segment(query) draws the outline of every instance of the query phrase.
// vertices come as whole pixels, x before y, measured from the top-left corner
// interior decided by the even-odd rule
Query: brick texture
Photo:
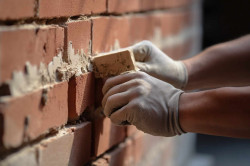
[[[155,9],[160,8],[160,9],[177,7],[184,6],[190,3],[193,0],[153,0],[155,1],[149,0],[129,0],[125,1],[121,0],[108,0],[108,12],[115,13],[122,13],[131,12],[144,11],[151,10]]]
[[[75,53],[77,53],[77,51],[81,51],[81,48],[86,55],[88,53],[90,48],[91,34],[91,22],[89,21],[75,21],[73,22],[67,22],[66,35],[67,33],[66,38],[67,43],[65,43],[66,47],[68,47],[69,42],[72,42],[72,45],[75,50]]]
[[[6,148],[11,148],[20,146],[24,141],[32,140],[36,138],[40,135],[45,133],[51,128],[59,127],[67,122],[68,115],[67,96],[68,90],[68,86],[67,82],[63,82],[54,86],[54,87],[48,90],[47,101],[45,105],[41,105],[42,94],[42,90],[20,97],[11,99],[6,103],[0,103],[0,113],[3,118],[3,134],[1,137],[2,145]]]
[[[64,44],[64,29],[56,26],[48,26],[50,27],[34,28],[36,27],[8,30],[8,29],[0,31],[0,83],[12,78],[11,77],[13,71],[24,71],[25,62],[29,61],[33,65],[38,65],[42,62],[48,64],[59,52],[63,50]]]
[[[68,128],[68,130],[72,130],[70,132],[65,134],[63,132],[61,137],[59,133],[59,135],[51,138],[44,141],[38,146],[37,147],[39,155],[39,165],[42,166],[54,165],[54,166],[58,165],[63,166],[63,165],[74,166],[81,166],[88,162],[90,160],[91,152],[91,123],[87,122],[80,125],[75,126],[77,127]]]
[[[0,3],[0,20],[5,20],[10,19],[12,20],[17,19],[21,19],[25,18],[34,17],[35,15],[35,0],[1,0]]]
[[[113,146],[116,145],[121,142],[125,139],[125,127],[116,126],[110,123],[112,122],[107,118],[100,118],[95,120],[93,125],[94,131],[94,145],[93,149],[95,157],[96,156],[98,156],[106,151]]]
[[[101,102],[103,97],[102,90],[105,79],[95,78],[90,60],[97,54],[128,47],[143,40],[149,40],[167,54],[174,59],[182,59],[193,56],[198,51],[200,34],[199,15],[199,1],[193,0],[0,0],[0,165],[6,166],[17,165],[24,166],[28,165],[41,166],[53,165],[68,166],[93,165],[98,166],[135,165],[175,165],[177,157],[175,151],[180,155],[191,151],[177,150],[181,139],[175,138],[154,137],[143,133],[134,126],[117,126],[111,123],[110,119],[104,116]]]
[[[148,15],[137,15],[133,17],[124,17],[123,19],[114,17],[97,18],[93,20],[93,53],[108,52],[108,51],[116,49],[120,47],[127,47],[137,42],[144,40],[149,40],[153,41],[157,44],[158,43],[163,43],[164,46],[163,40],[169,36],[177,35],[179,33],[186,27],[190,27],[191,23],[191,13],[187,9],[183,11],[177,11],[165,13],[161,13]]]
[[[83,165],[89,161],[91,156],[91,122],[85,122],[85,123],[72,127],[72,126],[62,129],[59,133],[54,136],[48,138],[35,145],[29,147],[17,152],[16,154],[8,156],[4,161],[0,161],[0,165],[7,166],[17,165],[24,166],[30,165],[35,166],[46,166],[50,165],[57,166],[79,166]]]
[[[129,46],[129,39],[130,35],[129,31],[130,29],[129,24],[129,20],[127,17],[123,19],[114,17],[101,17],[103,18],[99,18],[93,19],[93,39],[92,43],[93,43],[92,49],[93,53],[108,52],[112,50],[116,47],[125,47]]]
[[[86,74],[81,75],[83,76],[73,77],[69,82],[68,99],[69,119],[70,121],[78,119],[78,118],[87,108],[91,108],[95,103],[94,97],[95,87],[94,88],[95,82],[93,73],[88,73]]]
[[[88,15],[94,13],[102,13],[106,11],[106,0],[97,0],[99,1],[93,0],[52,0],[54,1],[46,0],[40,0],[39,3],[39,17],[42,18],[43,18],[64,17],[82,15]]]

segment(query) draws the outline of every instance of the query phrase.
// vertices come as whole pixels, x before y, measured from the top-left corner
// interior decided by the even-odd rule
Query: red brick
[[[102,164],[100,163],[105,163],[105,161],[111,166],[123,165],[124,166],[136,165],[142,158],[141,159],[143,153],[148,153],[145,151],[143,151],[143,146],[147,146],[144,141],[144,135],[145,134],[139,133],[135,135],[135,137],[127,139],[116,147],[110,151],[104,154],[103,157],[94,162],[98,166]]]
[[[184,28],[189,27],[191,23],[191,14],[188,8],[185,10],[173,11],[169,12],[165,12],[153,14],[137,15],[130,17],[125,16],[117,17],[104,17],[93,19],[93,42],[92,40],[93,45],[92,49],[93,53],[107,52],[114,49],[115,43],[119,43],[119,47],[126,47],[143,40],[154,40],[156,34],[156,30],[160,30],[160,37],[165,38],[171,35],[176,35],[181,32]]]
[[[161,34],[160,34],[162,38],[168,37],[168,36],[172,35],[176,35],[182,30],[185,28],[190,26],[191,22],[191,13],[187,10],[188,11],[168,12],[164,13],[154,14],[143,16],[137,16],[131,17],[130,29],[130,33],[131,39],[130,43],[133,43],[138,42],[142,40],[151,40],[153,39],[157,29],[160,30]]]
[[[175,139],[171,138],[157,137],[146,134],[142,132],[138,132],[131,137],[130,137],[110,151],[104,153],[103,157],[93,162],[92,164],[98,166],[103,164],[104,165],[116,166],[117,165],[125,165],[123,166],[130,165],[163,165],[167,164],[169,165],[173,165],[175,143]]]
[[[138,11],[142,10],[141,1],[142,0],[125,0],[127,1],[121,0],[108,0],[108,12],[113,13],[122,13],[129,12]]]
[[[103,17],[99,18],[93,19],[93,39],[92,43],[93,45],[92,49],[93,53],[107,52],[111,51],[114,47],[116,42],[119,42],[119,46],[122,47],[126,47],[130,45],[129,40],[130,35],[129,30],[129,22],[130,24],[128,17]]]
[[[68,114],[68,104],[67,106],[68,98],[67,99],[68,91],[68,82],[64,82],[54,85],[54,87],[48,90],[47,97],[47,101],[45,105],[41,105],[42,95],[42,90],[31,93],[24,96],[15,98],[11,98],[8,102],[0,104],[0,114],[2,114],[3,120],[3,135],[1,135],[1,139],[2,145],[6,148],[12,148],[20,146],[24,142],[28,140],[32,140],[36,138],[40,135],[45,133],[51,128],[59,127],[67,122]]]
[[[133,12],[144,11],[148,10],[173,8],[176,7],[185,6],[191,3],[192,0],[153,0],[155,1],[149,0],[126,0],[128,1],[120,0],[108,0],[108,12],[113,13],[120,13]]]
[[[39,17],[42,18],[64,17],[73,16],[84,15],[88,14],[87,15],[94,13],[101,13],[106,12],[106,0],[59,0],[52,0],[54,1],[48,0],[40,0],[39,3]]]
[[[122,165],[126,166],[127,165],[166,165],[164,164],[169,162],[167,161],[173,159],[173,154],[174,150],[172,145],[170,144],[174,142],[172,142],[166,138],[162,137],[157,137],[148,135],[141,132],[138,132],[130,138],[126,139],[126,141],[120,144],[115,148],[111,151],[108,152],[103,155],[102,159],[107,160],[109,165],[111,166]],[[169,164],[172,165],[174,164]]]
[[[165,36],[169,35],[173,35],[177,34],[182,30],[185,28],[189,27],[191,24],[192,14],[190,11],[190,9],[184,9],[181,11],[176,11],[168,13],[162,14],[162,15],[160,14],[156,15],[156,18],[160,20],[161,24],[162,35]]]
[[[132,144],[132,141],[130,140],[126,140],[125,142],[118,145],[114,150],[107,154],[102,157],[104,158],[108,161],[109,165],[110,166],[119,166],[117,165],[128,166],[135,165],[135,161],[134,150],[135,150]]]
[[[26,147],[28,148],[24,148],[19,151],[15,152],[15,153],[10,155],[6,158],[4,160],[0,160],[0,165],[3,166],[17,166],[15,165],[22,166],[38,166],[37,159],[37,154],[35,148]]]
[[[57,55],[59,51],[63,50],[64,42],[64,29],[59,27],[53,26],[54,27],[50,27],[40,28],[41,29],[36,28],[24,29],[4,30],[0,31],[0,83],[12,78],[11,77],[12,73],[15,70],[20,71],[24,70],[25,63],[28,61],[33,65],[38,65],[42,62],[47,64],[52,61],[53,57]]]
[[[186,6],[192,2],[192,0],[156,0],[152,2],[151,0],[140,0],[142,1],[141,4],[142,2],[142,7],[144,10],[161,9],[173,8],[177,7]]]
[[[80,76],[71,78],[69,82],[68,101],[69,116],[69,120],[74,120],[78,118],[84,111],[88,107],[90,107],[94,105],[95,103],[94,99],[95,87],[95,83],[94,74],[92,73],[87,73]]]
[[[84,122],[84,123],[73,126],[66,127],[62,129],[55,135],[44,139],[40,142],[36,144],[28,146],[13,153],[6,158],[0,161],[0,165],[12,165],[25,166],[29,165],[40,166],[47,166],[51,165],[55,166],[58,165],[79,166],[83,165],[90,160],[91,150],[91,122]]]
[[[78,125],[75,127],[71,127],[64,129],[62,129],[66,131],[62,131],[57,135],[41,142],[39,147],[38,145],[37,147],[39,151],[39,166],[58,165],[79,166],[83,165],[90,160],[91,150],[91,123],[89,122],[85,122],[85,123]]]
[[[72,42],[72,45],[75,50],[76,53],[79,49],[80,52],[82,48],[84,52],[85,53],[87,54],[90,48],[91,34],[91,24],[90,20],[82,20],[80,21],[76,21],[67,23],[67,30],[66,28],[67,37],[66,35],[67,41],[66,46],[68,46],[69,42]]]
[[[113,146],[121,142],[125,139],[125,127],[121,126],[118,126],[111,124],[111,122],[109,118],[98,118],[100,119],[95,119],[93,126],[94,130],[94,152],[94,156],[98,156],[103,153],[109,149]]]
[[[15,19],[19,19],[33,17],[35,16],[35,0],[1,0],[0,3],[0,20]]]

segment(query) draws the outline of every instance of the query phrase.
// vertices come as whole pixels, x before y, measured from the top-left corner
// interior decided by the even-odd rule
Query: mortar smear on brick
[[[175,34],[166,36],[162,35],[162,32],[160,28],[156,28],[154,29],[154,33],[151,39],[150,39],[152,43],[154,43],[158,48],[162,49],[171,48],[185,43],[189,40],[195,38],[193,37],[197,36],[197,31],[198,31],[197,27],[193,26],[191,26],[189,27],[184,28],[177,34]]]
[[[74,133],[87,125],[90,125],[87,123],[80,123],[82,124],[77,124],[79,125],[65,127],[58,131],[59,132],[55,135],[47,138],[38,143],[39,144],[31,145],[27,146],[20,150],[10,155],[6,158],[4,160],[0,161],[0,165],[3,166],[12,166],[16,165],[21,166],[36,166],[40,165],[41,159],[42,158],[41,154],[42,150],[47,148],[48,144],[55,141],[62,139],[64,137],[68,136],[69,140],[73,142],[68,142],[68,145],[65,146],[69,148],[62,154],[65,154],[65,156],[69,157],[70,153],[69,149],[70,149],[73,143],[74,139]],[[65,161],[68,159],[64,159]]]
[[[28,93],[42,88],[46,88],[50,87],[59,82],[63,81],[67,81],[73,76],[78,76],[91,70],[91,66],[89,58],[82,50],[75,52],[71,42],[69,42],[68,47],[68,59],[66,63],[63,59],[62,51],[59,54],[53,58],[53,60],[47,65],[42,63],[38,66],[30,64],[30,62],[26,62],[25,67],[25,72],[21,71],[13,71],[11,80],[6,81],[6,84],[9,85],[10,91],[10,96],[4,96],[0,97],[0,101],[4,101],[10,97],[16,97],[24,95]]]

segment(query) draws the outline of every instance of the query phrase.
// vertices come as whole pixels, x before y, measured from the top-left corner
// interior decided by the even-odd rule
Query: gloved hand
[[[142,71],[146,72],[150,75],[162,80],[171,84],[177,88],[183,89],[186,85],[188,80],[188,76],[186,68],[184,64],[180,61],[175,61],[169,57],[149,41],[143,41],[133,46],[132,47],[133,52],[135,57],[137,67]]]
[[[143,72],[135,72],[124,74],[114,77],[107,79],[104,85],[103,89],[104,97],[102,103],[104,110],[104,114],[109,117],[114,124],[120,125],[126,122],[136,126],[140,130],[146,133],[157,136],[170,136],[179,135],[185,132],[180,127],[178,116],[178,109],[179,97],[184,92],[180,90],[165,82],[151,76]]]

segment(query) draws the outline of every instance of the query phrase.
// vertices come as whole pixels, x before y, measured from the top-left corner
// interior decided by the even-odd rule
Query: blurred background
[[[215,44],[231,40],[242,36],[250,33],[250,0],[240,0],[236,1],[232,0],[203,0],[203,43],[202,45],[203,49]],[[250,166],[250,140],[246,139],[241,139],[220,137],[204,135],[198,134],[196,138],[196,149],[197,157],[192,165],[203,166]]]

